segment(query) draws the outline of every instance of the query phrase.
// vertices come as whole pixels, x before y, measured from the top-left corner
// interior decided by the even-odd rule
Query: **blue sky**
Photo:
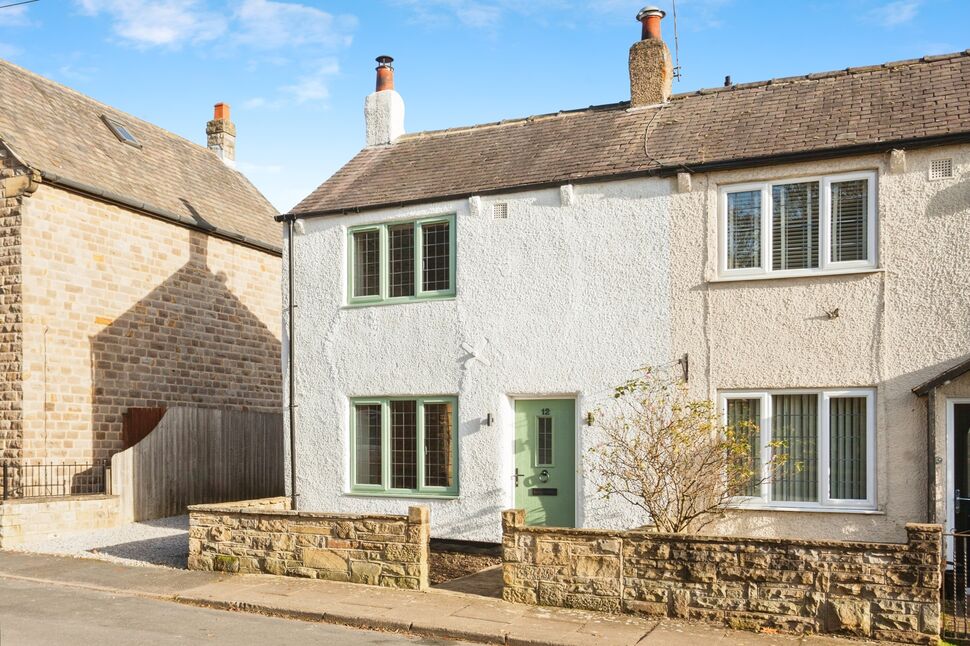
[[[373,89],[375,55],[394,55],[397,87],[405,99],[408,131],[443,128],[628,99],[627,50],[640,33],[634,16],[645,0],[346,0],[291,2],[264,0],[40,0],[34,3],[0,10],[0,56],[200,143],[215,101],[229,102],[238,131],[238,165],[281,211],[289,208],[354,155],[363,143],[362,99]],[[677,0],[679,56],[683,74],[674,91],[718,86],[729,73],[737,83],[968,49],[969,0]],[[673,45],[671,0],[655,2],[669,13],[663,24],[664,37]]]

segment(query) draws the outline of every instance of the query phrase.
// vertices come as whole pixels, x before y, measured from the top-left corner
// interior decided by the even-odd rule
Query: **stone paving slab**
[[[682,646],[792,646],[798,644],[825,646],[857,646],[863,642],[811,636],[805,637],[748,633],[709,625],[647,620],[638,617],[506,603],[498,599],[444,590],[414,591],[265,575],[237,575],[129,567],[98,561],[0,551],[0,577],[25,579],[146,596],[200,606],[257,613],[378,630],[400,632],[436,638],[460,639],[473,642],[529,646]]]

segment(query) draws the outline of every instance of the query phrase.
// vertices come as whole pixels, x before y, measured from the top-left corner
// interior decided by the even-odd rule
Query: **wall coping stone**
[[[42,497],[13,498],[0,501],[0,506],[8,506],[38,504],[47,504],[61,502],[98,501],[117,499],[119,496],[107,494],[95,494],[91,495],[58,496]]]

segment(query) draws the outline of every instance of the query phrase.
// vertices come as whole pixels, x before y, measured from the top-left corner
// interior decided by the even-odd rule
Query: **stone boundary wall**
[[[7,549],[28,545],[32,542],[57,536],[97,529],[113,528],[122,524],[120,498],[116,496],[78,496],[62,498],[37,498],[8,500],[0,504],[0,548]]]
[[[906,544],[694,536],[649,533],[643,530],[619,531],[526,527],[522,509],[503,512],[504,599],[511,602],[597,610],[722,623],[734,628],[805,633],[831,633],[899,642],[937,644],[940,627],[942,568],[942,528],[937,525],[908,524]]]
[[[429,512],[426,506],[409,506],[408,515],[367,515],[337,514],[290,510],[289,498],[271,498],[260,500],[189,506],[190,523],[188,569],[296,576],[408,589],[426,589],[429,584]]]

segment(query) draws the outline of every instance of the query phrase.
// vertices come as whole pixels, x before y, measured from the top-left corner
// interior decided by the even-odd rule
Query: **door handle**
[[[524,477],[525,474],[520,473],[518,468],[516,468],[513,477],[515,483],[515,487],[518,488],[519,484],[519,479],[523,477]]]
[[[544,483],[548,482],[549,478],[549,473],[547,469],[543,469],[538,476],[538,480],[542,483]]]
[[[961,490],[956,488],[954,495],[954,500],[955,504],[954,507],[955,514],[960,514],[961,502],[970,502],[970,498],[965,497],[961,497]]]

